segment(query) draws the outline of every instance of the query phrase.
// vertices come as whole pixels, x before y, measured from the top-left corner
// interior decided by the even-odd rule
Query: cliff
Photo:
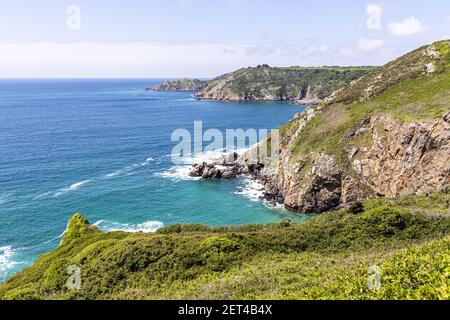
[[[209,227],[198,225],[177,225],[163,228],[152,234],[105,233],[90,224],[86,218],[78,214],[71,219],[59,247],[41,257],[30,267],[19,272],[0,287],[0,299],[328,299],[450,299],[449,279],[450,225],[450,149],[450,41],[442,41],[418,49],[370,73],[333,94],[318,106],[309,108],[280,129],[280,157],[271,161],[261,157],[256,165],[247,164],[251,153],[231,157],[231,173],[227,171],[226,179],[236,174],[249,174],[265,183],[267,200],[283,203],[287,208],[301,212],[328,212],[300,224],[285,220],[275,224],[221,227]],[[209,164],[194,166],[193,172],[211,179],[219,173]],[[67,285],[74,269],[79,270],[79,287],[74,288]],[[382,282],[371,282],[375,274]]]
[[[280,158],[270,162],[259,159],[258,169],[250,173],[265,184],[266,197],[269,201],[283,203],[287,209],[299,212],[322,212],[337,208],[349,206],[352,202],[373,197],[396,197],[406,195],[421,194],[443,188],[450,184],[450,74],[450,41],[442,41],[418,49],[382,67],[378,68],[327,98],[325,102],[300,114],[280,129],[281,135]],[[246,154],[239,161],[244,166],[250,155]]]
[[[287,100],[302,103],[317,103],[339,89],[362,76],[372,69],[371,67],[332,67],[310,68],[299,67],[279,68],[263,65],[253,68],[243,68],[231,73],[226,74],[211,80],[205,88],[198,92],[197,97],[201,99],[206,99],[236,101],[280,101]]]
[[[183,79],[175,80],[171,81],[167,81],[161,84],[154,86],[145,88],[146,91],[198,91],[204,89],[208,85],[208,81],[206,81],[195,79],[188,79]]]

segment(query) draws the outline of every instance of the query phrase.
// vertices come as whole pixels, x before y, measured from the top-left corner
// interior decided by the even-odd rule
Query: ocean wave
[[[199,180],[202,178],[198,177],[190,177],[189,174],[191,167],[192,166],[174,166],[167,170],[159,173],[154,174],[160,177],[171,179],[172,181],[185,180]]]
[[[83,186],[87,184],[93,180],[85,180],[73,184],[67,187],[62,188],[56,191],[48,192],[39,195],[34,198],[33,200],[37,200],[39,199],[48,197],[53,198],[58,197],[67,193],[77,190]]]
[[[139,224],[129,224],[114,222],[112,221],[100,220],[93,224],[93,225],[104,231],[108,232],[117,231],[122,231],[134,233],[142,232],[147,233],[154,232],[165,225],[161,221],[149,221]]]
[[[263,184],[262,184],[258,181],[245,177],[240,186],[238,186],[236,192],[235,190],[235,194],[242,196],[252,201],[261,201],[264,197],[264,193],[265,189]]]
[[[0,205],[1,205],[5,204],[11,200],[12,193],[6,193],[8,194],[4,194],[0,195]]]
[[[190,154],[185,157],[181,159],[182,163],[191,165],[193,164],[205,162],[208,163],[215,162],[221,160],[224,156],[233,152],[235,152],[240,155],[244,153],[248,150],[250,149],[246,148],[241,148],[239,149],[228,150],[226,149],[214,150],[210,150],[200,153],[194,154]]]
[[[105,175],[106,178],[111,178],[121,175],[123,171],[122,170],[118,170],[118,171],[113,172]]]
[[[181,159],[181,165],[173,166],[167,170],[163,172],[154,174],[155,175],[166,178],[174,180],[199,180],[202,178],[196,177],[190,177],[189,174],[191,168],[193,164],[201,163],[205,162],[208,163],[212,163],[221,160],[223,156],[224,156],[231,152],[224,150],[212,150],[196,154],[187,155]],[[244,153],[244,152],[249,149],[239,149],[231,151],[240,154]],[[171,157],[171,155],[166,155],[160,158],[166,158]],[[225,167],[217,166],[217,168],[223,168]]]
[[[22,264],[19,262],[14,260],[14,252],[11,246],[2,246],[4,247],[0,247],[0,282],[2,282],[9,274],[10,276],[11,269],[20,264]]]
[[[133,164],[124,168],[105,175],[104,177],[107,178],[112,178],[120,176],[128,176],[136,174],[137,173],[132,173],[132,171],[138,168],[147,166],[152,162],[156,160],[152,157],[148,157],[144,162]]]

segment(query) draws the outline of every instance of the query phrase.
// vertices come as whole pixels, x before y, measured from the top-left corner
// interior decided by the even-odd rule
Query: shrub
[[[365,208],[363,204],[363,203],[358,201],[354,203],[349,207],[348,212],[352,214],[359,214],[364,212]]]
[[[401,212],[398,208],[389,206],[382,206],[368,211],[361,216],[362,223],[368,232],[372,235],[377,236],[375,235],[392,236],[398,231],[405,229],[406,225],[406,217]]]
[[[238,242],[228,238],[217,236],[213,236],[215,237],[210,237],[206,239],[201,242],[201,249],[205,255],[209,256],[212,255],[227,253],[233,252],[239,248]]]
[[[47,270],[45,272],[43,277],[42,288],[43,292],[50,292],[64,290],[67,281],[69,276],[67,270],[71,263],[68,260],[62,259],[61,260],[57,260],[51,263]]]
[[[13,289],[7,292],[0,300],[41,300],[42,298],[39,293],[37,289],[33,287],[27,287],[23,288],[19,288]]]

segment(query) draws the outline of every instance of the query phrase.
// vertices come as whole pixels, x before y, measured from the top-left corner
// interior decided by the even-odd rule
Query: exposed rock
[[[194,177],[202,177],[204,169],[205,169],[206,165],[206,163],[204,162],[200,164],[194,164],[191,169],[189,173],[189,176]]]
[[[349,204],[354,202],[359,201],[365,198],[365,195],[361,187],[351,176],[347,176],[342,180],[341,189],[341,198],[340,200],[341,204],[345,206]]]
[[[231,152],[233,153],[229,153],[223,156],[220,162],[221,164],[225,166],[228,165],[234,165],[237,160],[239,155],[235,152]]]
[[[208,85],[208,81],[206,81],[195,79],[188,79],[183,79],[175,80],[171,81],[167,81],[161,84],[154,86],[145,88],[146,91],[198,91],[204,89]]]
[[[441,188],[450,183],[450,125],[446,122],[439,119],[435,120],[417,122],[403,125],[386,115],[379,115],[370,119],[370,132],[373,142],[372,147],[365,151],[359,151],[359,160],[353,161],[353,169],[362,176],[364,183],[371,187],[376,194],[380,194],[390,197],[420,193]]]
[[[444,121],[448,123],[450,123],[450,112],[448,112],[443,118]]]
[[[258,149],[258,144],[239,157],[233,156],[234,164],[225,167],[232,172],[231,177],[241,174],[249,175],[261,182],[264,186],[264,198],[272,204],[281,203],[290,210],[307,213],[320,213],[337,208],[348,207],[351,203],[372,197],[394,197],[419,194],[442,189],[450,185],[450,111],[438,118],[426,117],[404,120],[400,111],[395,118],[381,107],[377,110],[370,110],[365,119],[356,124],[351,120],[353,115],[347,111],[358,102],[373,99],[377,95],[403,80],[421,77],[437,77],[440,72],[446,72],[437,50],[429,46],[420,48],[356,81],[346,88],[337,92],[325,102],[295,115],[294,119],[285,127],[280,138],[280,156],[275,160],[262,157],[255,153]],[[317,140],[309,134],[320,134],[324,136],[330,132],[343,138],[338,143],[339,151],[328,144],[315,148],[308,145],[302,150],[302,139],[309,138],[309,145]],[[425,95],[422,101],[410,107],[419,108],[434,107]],[[434,75],[427,75],[425,64],[432,62],[436,68]],[[327,112],[326,116],[336,116],[333,120],[338,124],[328,123],[323,112]],[[313,128],[308,126],[320,115],[320,121],[313,122]],[[450,48],[450,41],[440,43]],[[348,125],[339,127],[339,120]],[[357,110],[359,116],[367,114]],[[221,178],[225,176],[221,170]],[[323,139],[316,139],[323,143]]]
[[[254,68],[243,68],[231,73],[225,74],[210,81],[207,87],[206,87],[196,94],[199,99],[205,99],[235,101],[293,101],[300,104],[317,104],[337,90],[349,83],[357,79],[371,70],[371,67],[351,68],[303,68],[299,67],[281,68],[275,68],[264,65]]]
[[[230,165],[220,162],[220,164],[216,163],[208,163],[204,162],[202,163],[193,165],[189,173],[189,176],[194,177],[200,177],[205,180],[210,179],[221,179],[228,180],[236,177],[239,172],[240,168],[233,161]],[[233,158],[236,156],[232,154],[231,157]]]
[[[221,178],[225,180],[227,180],[232,179],[236,177],[236,173],[232,170],[227,170],[223,172]]]
[[[373,142],[371,147],[358,148],[354,147],[349,150],[348,157],[351,161],[351,167],[358,179],[339,168],[333,156],[324,154],[313,155],[314,159],[310,170],[306,171],[290,162],[290,146],[285,148],[275,173],[270,177],[264,177],[266,193],[266,198],[270,200],[283,198],[283,202],[288,209],[299,212],[323,212],[335,208],[345,206],[355,201],[374,196],[394,197],[410,194],[418,194],[433,190],[438,190],[450,184],[450,124],[442,119],[411,123],[402,125],[387,115],[378,115],[358,125],[350,130],[348,136],[353,138],[362,132],[367,132]]]

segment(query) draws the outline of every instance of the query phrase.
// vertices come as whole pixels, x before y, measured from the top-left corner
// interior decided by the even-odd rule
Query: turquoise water
[[[153,231],[159,227],[179,223],[200,223],[210,225],[231,225],[273,222],[286,217],[297,220],[307,219],[307,216],[295,215],[282,209],[269,208],[255,198],[255,188],[247,179],[241,178],[234,181],[198,181],[186,178],[187,165],[174,165],[169,155],[176,142],[171,142],[171,133],[179,127],[193,131],[194,121],[202,120],[204,129],[217,128],[225,133],[225,129],[274,128],[288,120],[304,107],[285,103],[232,103],[194,100],[189,93],[144,92],[142,88],[160,81],[128,80],[0,80],[0,282],[34,261],[39,255],[56,247],[71,215],[75,212],[81,212],[93,223],[106,230]]]

